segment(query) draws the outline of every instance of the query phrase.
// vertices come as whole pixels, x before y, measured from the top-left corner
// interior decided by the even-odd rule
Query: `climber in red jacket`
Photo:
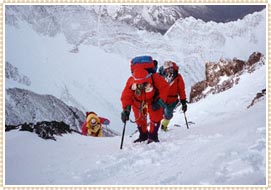
[[[169,86],[162,76],[157,73],[148,73],[145,69],[140,68],[133,70],[133,76],[129,77],[126,83],[126,85],[122,93],[121,98],[122,106],[123,110],[121,114],[121,118],[124,123],[129,119],[131,108],[133,109],[135,119],[139,132],[139,138],[133,142],[140,142],[148,140],[148,143],[155,142],[159,142],[158,136],[158,132],[163,115],[163,109],[166,106],[164,102],[166,101],[168,92]],[[150,123],[150,127],[148,132],[147,125],[147,115],[149,114]]]
[[[169,90],[166,102],[167,106],[167,110],[165,110],[161,128],[162,130],[167,131],[167,127],[171,118],[173,117],[173,111],[176,106],[180,101],[182,105],[182,111],[185,112],[187,111],[187,105],[184,80],[183,79],[180,73],[178,73],[179,69],[176,63],[172,61],[165,61],[163,65],[160,69],[160,73],[165,79],[168,83],[170,87],[169,86]]]

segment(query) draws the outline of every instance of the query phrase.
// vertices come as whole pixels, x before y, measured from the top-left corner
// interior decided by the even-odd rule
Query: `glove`
[[[127,106],[121,113],[121,119],[123,123],[127,123],[125,122],[129,120],[130,110],[131,112],[131,106]]]
[[[187,110],[187,104],[185,103],[187,103],[186,99],[182,100],[181,101],[182,107],[182,111],[185,113]]]
[[[109,120],[105,120],[104,123],[104,125],[109,125],[110,121],[109,123]]]

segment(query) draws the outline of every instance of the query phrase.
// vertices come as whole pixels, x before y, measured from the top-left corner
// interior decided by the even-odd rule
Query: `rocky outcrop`
[[[248,108],[252,107],[255,103],[261,100],[266,94],[266,89],[264,89],[260,92],[258,92],[254,98],[249,106],[246,107]]]
[[[26,131],[37,134],[40,138],[47,139],[56,140],[55,136],[61,136],[65,134],[74,133],[82,134],[81,133],[81,132],[74,129],[62,121],[58,122],[59,121],[40,121],[42,122],[32,123],[26,123],[15,125],[5,125],[5,132],[7,132],[13,130],[22,131]],[[109,129],[107,127],[103,127],[103,137],[111,137],[116,136],[119,134]]]
[[[202,81],[197,83],[193,86],[192,86],[190,94],[190,102],[196,102],[205,97],[206,96],[203,92],[208,86],[208,82],[204,80],[205,81]]]
[[[47,121],[43,121],[41,122],[37,122],[36,124],[30,123],[26,123],[20,124],[16,126],[12,125],[6,125],[5,127],[5,131],[9,131],[15,129],[19,129],[19,131],[25,131],[32,132],[36,134],[40,137],[44,139],[47,139],[56,140],[55,135],[60,136],[61,136],[64,134],[75,132],[79,132],[78,131],[71,129],[70,126],[63,122],[51,121],[52,122]]]
[[[265,64],[265,58],[263,54],[259,52],[255,52],[249,56],[249,60],[245,61],[234,58],[233,60],[227,60],[221,59],[218,63],[210,62],[206,63],[205,67],[206,71],[205,74],[206,80],[199,82],[192,86],[190,94],[190,103],[196,102],[205,97],[209,94],[214,94],[222,92],[229,89],[235,85],[239,83],[240,75],[245,72],[250,73],[254,71],[258,65],[262,65]]]

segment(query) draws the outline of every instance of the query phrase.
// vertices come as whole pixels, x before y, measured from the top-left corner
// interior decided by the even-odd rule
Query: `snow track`
[[[195,127],[188,129],[181,127],[172,127],[169,132],[159,131],[160,143],[135,143],[131,142],[138,136],[131,138],[127,135],[124,140],[124,146],[122,150],[119,149],[121,137],[105,138],[94,138],[82,136],[75,134],[58,137],[56,142],[42,140],[34,135],[23,132],[12,131],[6,134],[7,138],[6,148],[8,151],[6,157],[6,184],[36,184],[59,185],[230,185],[265,185],[265,173],[266,161],[265,157],[266,145],[266,131],[264,125],[264,115],[262,111],[265,102],[261,101],[256,106],[238,115],[239,123],[235,120],[222,124],[218,124],[222,117],[216,117],[215,121],[198,123]],[[259,127],[252,125],[256,117],[261,118],[262,122],[257,122]],[[22,141],[26,142],[28,147],[25,151],[21,144]],[[39,152],[38,156],[33,152]],[[15,162],[18,158],[21,162]]]

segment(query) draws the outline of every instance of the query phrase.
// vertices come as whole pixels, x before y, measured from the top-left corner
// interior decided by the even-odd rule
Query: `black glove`
[[[127,123],[125,122],[129,120],[130,110],[131,112],[131,106],[127,106],[121,113],[121,119],[123,123]]]
[[[187,103],[186,99],[182,100],[181,101],[182,107],[182,111],[185,113],[187,110],[187,104],[185,103]]]

